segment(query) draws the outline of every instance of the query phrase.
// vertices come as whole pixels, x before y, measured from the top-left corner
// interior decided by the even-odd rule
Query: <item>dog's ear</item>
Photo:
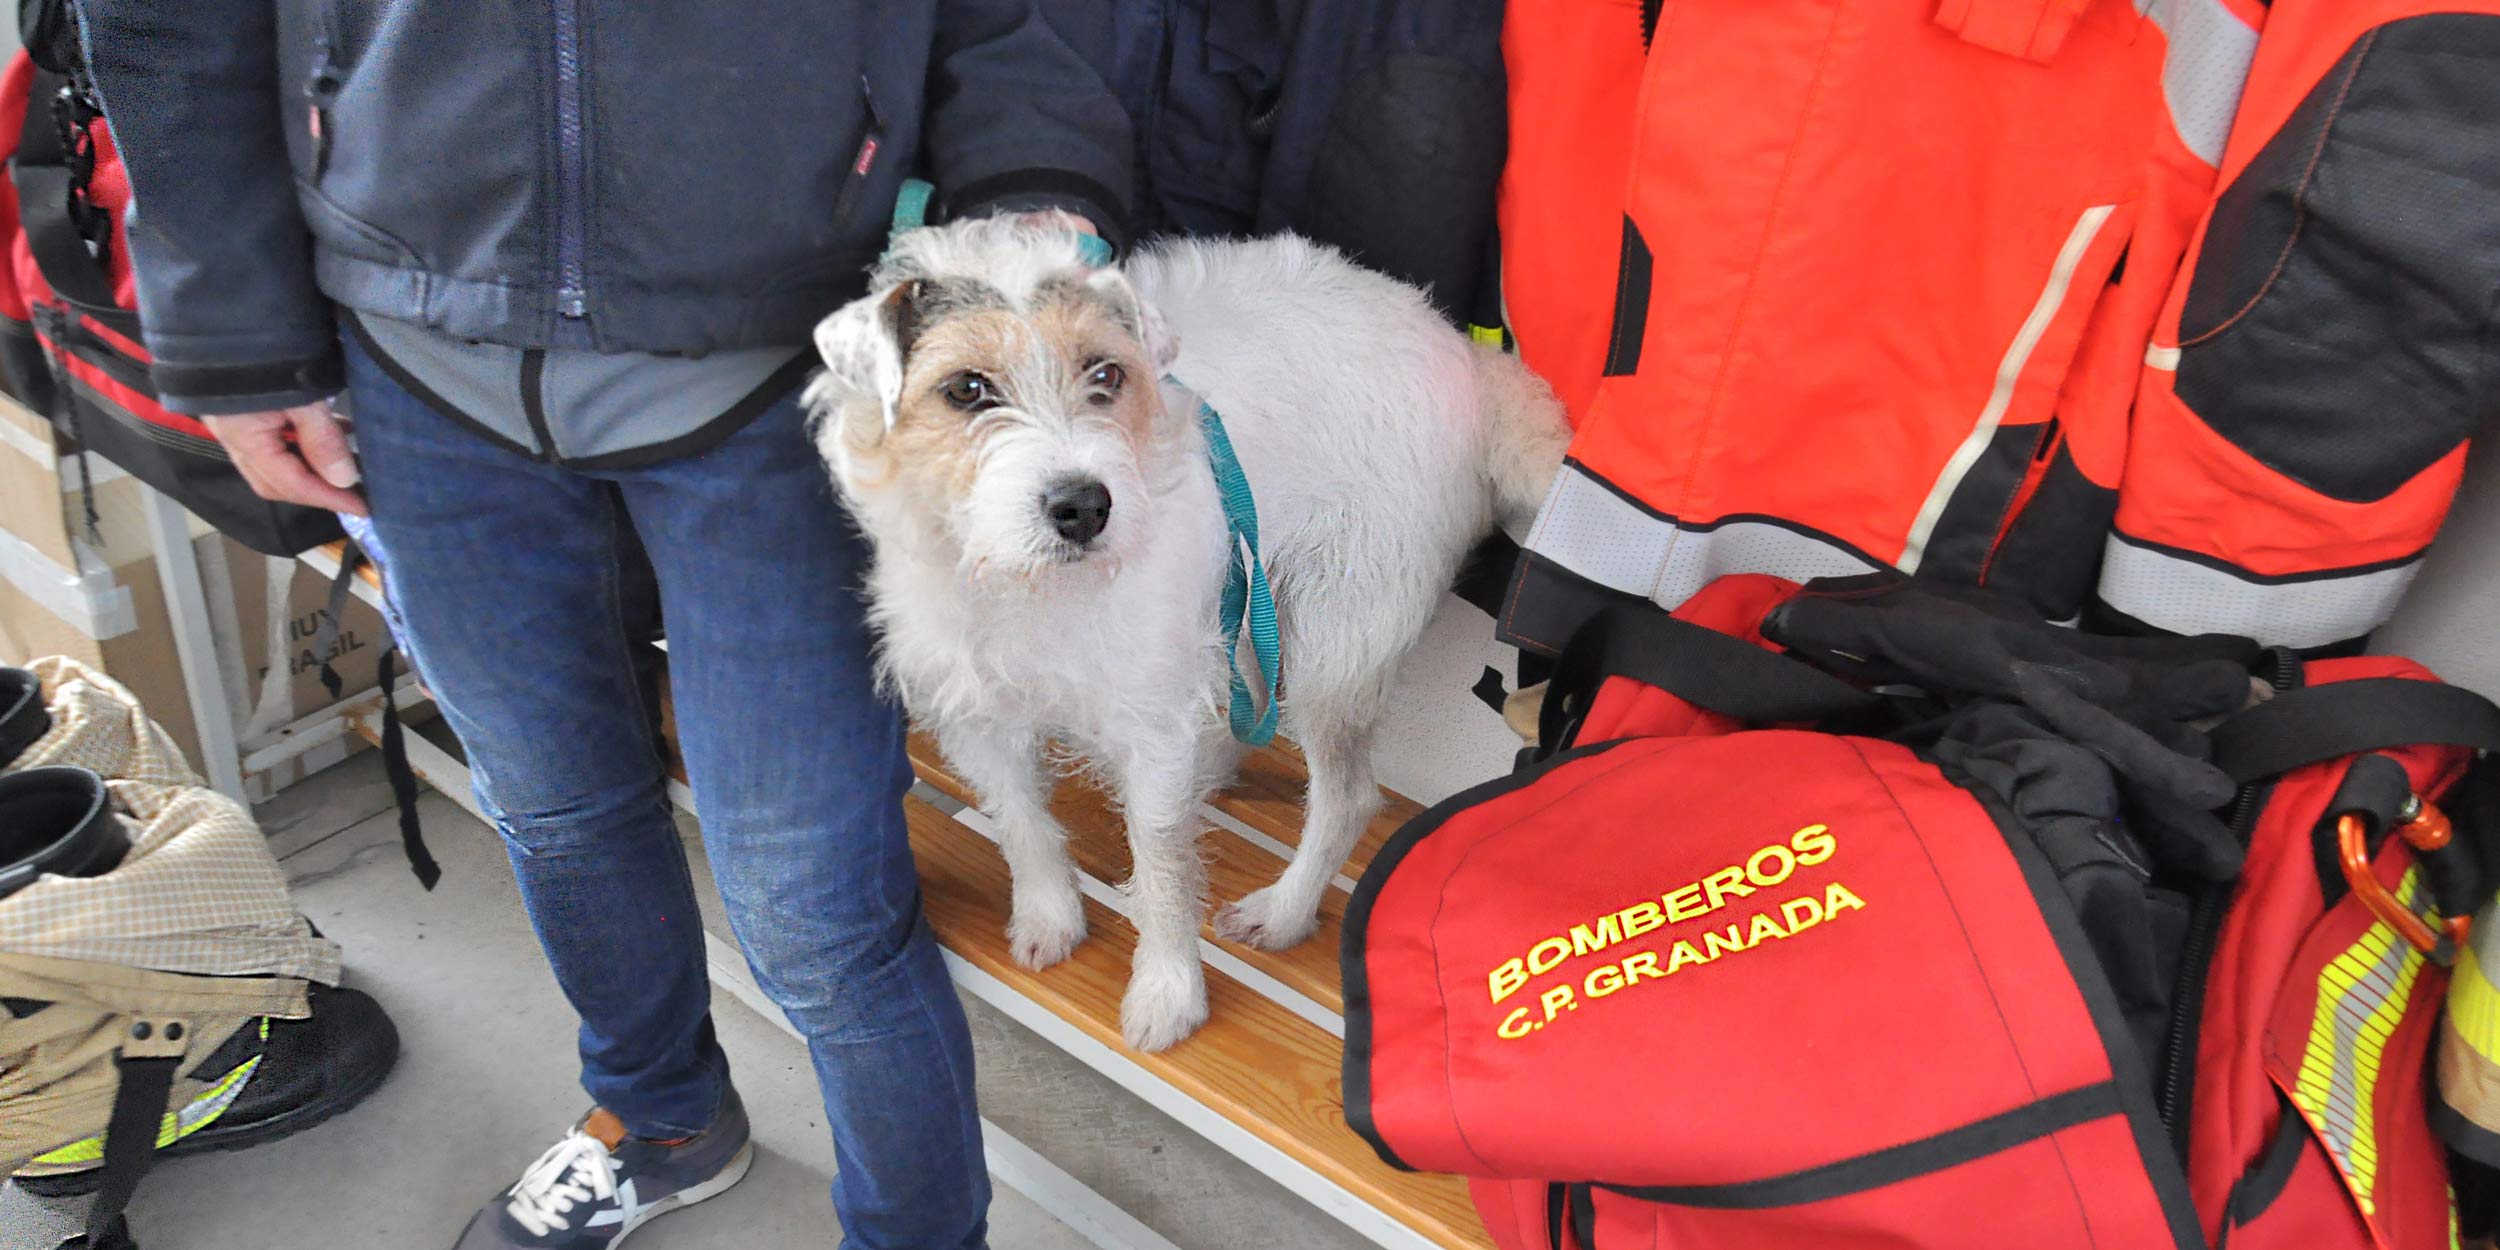
[[[1158,374],[1169,369],[1179,351],[1179,342],[1160,313],[1140,297],[1134,287],[1117,268],[1105,267],[1095,271],[1086,278],[1087,286],[1108,301],[1115,312],[1138,340]]]
[[[828,415],[852,402],[869,399],[876,404],[886,430],[896,422],[907,358],[919,328],[919,303],[925,283],[912,279],[851,303],[818,323],[814,340],[828,370],[814,390]]]

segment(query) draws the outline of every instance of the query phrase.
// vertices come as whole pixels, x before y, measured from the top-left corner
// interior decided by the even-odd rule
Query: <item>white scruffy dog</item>
[[[1054,740],[1106,781],[1125,814],[1134,863],[1127,889],[1140,936],[1122,1012],[1125,1038],[1142,1051],[1170,1047],[1203,1023],[1208,1009],[1197,938],[1206,913],[1197,806],[1240,762],[1224,716],[1230,676],[1217,611],[1232,545],[1197,410],[1200,396],[1219,412],[1251,486],[1282,634],[1282,729],[1305,749],[1311,777],[1302,842],[1280,880],[1228,906],[1215,921],[1220,936],[1272,950],[1310,937],[1321,898],[1381,802],[1370,763],[1371,741],[1401,657],[1420,635],[1470,547],[1500,520],[1531,515],[1558,467],[1568,432],[1550,391],[1508,356],[1475,346],[1441,320],[1418,292],[1300,238],[1164,244],[1112,269],[1087,265],[1073,229],[990,219],[904,233],[874,276],[872,293],[824,320],[815,337],[829,369],[808,390],[820,450],[876,553],[869,583],[884,672],[980,798],[1012,869],[1012,954],[1034,969],[1062,961],[1086,935],[1081,896],[1062,828],[1047,810]]]

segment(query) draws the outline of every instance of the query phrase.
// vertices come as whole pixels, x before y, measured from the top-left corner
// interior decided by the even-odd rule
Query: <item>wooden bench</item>
[[[1013,962],[1006,937],[1008,870],[966,788],[926,737],[914,736],[910,753],[922,783],[906,801],[906,818],[924,884],[928,915],[960,984],[1205,1137],[1239,1156],[1377,1243],[1402,1250],[1488,1250],[1491,1245],[1456,1178],[1405,1173],[1386,1166],[1344,1123],[1341,1073],[1343,996],[1337,960],[1348,888],[1389,836],[1419,808],[1392,793],[1322,906],[1320,932],[1295,949],[1271,954],[1202,933],[1212,1018],[1197,1034],[1161,1055],[1135,1053],[1120,1040],[1119,1007],[1137,932],[1119,910],[1129,857],[1120,819],[1104,796],[1073,780],[1061,786],[1053,803],[1083,876],[1090,936],[1067,962],[1037,974]],[[1207,844],[1211,893],[1220,903],[1273,881],[1299,837],[1306,768],[1298,750],[1283,742],[1250,754],[1236,785],[1209,804]],[[412,762],[424,779],[468,805],[466,769],[411,734]],[[339,553],[331,549],[310,563],[336,570]],[[378,721],[353,725],[369,739],[378,736]],[[379,594],[369,566],[363,593]],[[683,803],[691,799],[682,783],[671,788]]]

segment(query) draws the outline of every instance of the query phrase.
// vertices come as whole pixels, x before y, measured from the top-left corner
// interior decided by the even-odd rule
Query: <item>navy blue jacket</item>
[[[1135,225],[1139,233],[1244,234],[1291,230],[1340,247],[1372,267],[1422,286],[1447,313],[1488,325],[1501,323],[1491,265],[1495,190],[1506,154],[1506,82],[1500,48],[1503,0],[1045,0],[1055,21],[1113,83],[1136,126]]]
[[[1120,241],[1131,182],[1131,132],[1116,97],[1027,0],[743,0],[739,3],[404,0],[82,0],[90,66],[135,188],[130,234],[155,379],[169,407],[206,414],[306,402],[340,384],[332,303],[509,346],[690,353],[733,347],[803,345],[815,321],[862,290],[862,270],[880,251],[900,180],[919,171],[939,184],[941,216],[985,207],[1072,207]]]

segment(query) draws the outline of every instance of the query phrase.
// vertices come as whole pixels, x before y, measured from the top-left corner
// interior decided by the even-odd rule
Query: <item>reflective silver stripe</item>
[[[173,1138],[178,1140],[206,1127],[224,1114],[240,1096],[256,1073],[266,1055],[256,1055],[222,1079],[213,1087],[169,1116]]]
[[[2260,32],[2240,19],[2220,0],[2152,0],[2142,13],[2165,31],[2169,43],[2162,82],[2169,113],[2183,145],[2206,163],[2219,166],[2237,111]]]
[[[2217,632],[2251,637],[2265,644],[2307,648],[2342,642],[2367,634],[2385,621],[2420,568],[2421,561],[2342,576],[2287,582],[2262,582],[2128,541],[2113,533],[2106,545],[2100,585],[2101,600],[2136,620],[2178,634]]]
[[[1801,581],[1816,577],[1856,575],[1879,567],[1832,543],[1776,524],[1753,521],[1726,522],[1709,529],[1691,529],[1657,517],[1630,503],[1575,465],[1566,465],[1558,476],[1525,546],[1590,581],[1673,608],[1719,576],[1737,573],[1764,573]]]
[[[1915,519],[1899,562],[1903,571],[1916,573],[1933,531],[1971,467],[1978,461],[1996,434],[2031,355],[2066,300],[2080,260],[2114,211],[2114,204],[2084,209],[2057,255],[2047,279],[2028,316],[2019,327],[2000,362],[1990,394],[1968,436],[1947,461]]]

